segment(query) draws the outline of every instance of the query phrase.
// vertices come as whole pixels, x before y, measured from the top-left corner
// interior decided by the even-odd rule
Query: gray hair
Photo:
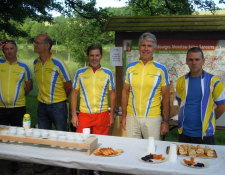
[[[157,44],[157,40],[154,34],[148,32],[144,33],[143,33],[139,39],[139,41],[138,45],[139,47],[143,40],[154,42],[153,43],[153,47],[156,48]]]

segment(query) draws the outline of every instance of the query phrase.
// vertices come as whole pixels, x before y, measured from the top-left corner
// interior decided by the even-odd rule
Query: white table
[[[15,160],[27,162],[36,163],[49,164],[49,165],[66,167],[82,169],[88,169],[112,172],[116,172],[132,174],[144,174],[167,175],[185,175],[183,174],[192,175],[204,175],[208,174],[213,175],[225,175],[225,146],[210,146],[217,151],[218,158],[214,159],[207,159],[211,164],[209,168],[202,169],[198,169],[190,168],[184,166],[179,162],[185,157],[178,157],[178,162],[172,163],[167,161],[163,163],[157,164],[152,164],[144,163],[138,160],[137,157],[145,153],[146,151],[148,141],[143,139],[137,139],[120,137],[108,136],[98,136],[98,146],[105,147],[111,147],[117,149],[122,149],[125,151],[121,155],[113,157],[97,157],[93,155],[89,156],[88,157],[85,151],[79,151],[66,149],[56,148],[52,148],[48,146],[43,145],[35,146],[32,144],[4,143],[0,143],[0,158],[3,159]],[[163,154],[167,159],[166,151],[166,147],[170,145],[173,142],[161,141],[155,141],[156,145],[156,154]]]

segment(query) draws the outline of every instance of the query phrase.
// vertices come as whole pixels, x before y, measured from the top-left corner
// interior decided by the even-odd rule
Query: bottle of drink
[[[31,119],[29,114],[25,114],[23,118],[23,128],[26,129],[30,129],[31,127]]]

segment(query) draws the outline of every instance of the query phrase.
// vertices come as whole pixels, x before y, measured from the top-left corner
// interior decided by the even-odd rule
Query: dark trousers
[[[24,105],[23,107],[7,108],[0,108],[0,125],[8,125],[10,124],[12,126],[18,126],[22,127],[23,125],[23,117],[25,113],[26,115],[26,108]]]
[[[200,144],[204,144],[215,145],[214,136],[203,137],[203,140],[202,137],[191,137],[183,134],[179,134],[179,138],[178,141],[180,142],[187,143]]]

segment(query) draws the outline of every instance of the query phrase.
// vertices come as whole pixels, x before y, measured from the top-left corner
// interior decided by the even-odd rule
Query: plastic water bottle
[[[23,128],[26,129],[30,129],[31,127],[31,119],[29,114],[25,114],[23,118]]]

